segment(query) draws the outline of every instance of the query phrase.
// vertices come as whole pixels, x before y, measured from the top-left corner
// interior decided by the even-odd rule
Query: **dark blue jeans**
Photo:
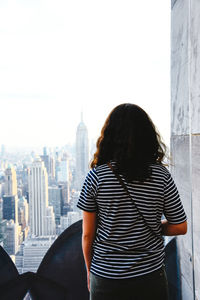
[[[100,277],[90,273],[90,300],[168,300],[168,285],[165,270],[163,266],[162,268],[154,272],[141,276],[129,279],[109,279]]]

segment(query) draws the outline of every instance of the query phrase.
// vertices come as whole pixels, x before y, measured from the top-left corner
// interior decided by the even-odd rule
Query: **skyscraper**
[[[5,250],[6,250],[9,255],[15,255],[18,250],[18,232],[19,228],[18,224],[14,223],[14,220],[8,220],[6,224],[6,230],[5,234],[4,245],[3,245]]]
[[[11,166],[9,165],[7,169],[5,171],[5,179],[4,194],[8,196],[15,195],[17,194],[17,184],[16,173],[15,169]]]
[[[49,182],[50,183],[55,180],[55,161],[53,157],[52,157],[50,153],[48,155],[47,153],[47,149],[45,146],[43,149],[43,155],[40,156],[40,157],[44,162],[44,164],[46,168],[48,174],[48,178]]]
[[[16,173],[15,169],[11,166],[9,165],[7,169],[5,171],[5,183],[4,187],[3,206],[3,218],[9,220],[14,219],[12,220],[16,223],[18,223],[18,205],[17,188],[17,184]]]
[[[62,158],[59,162],[59,164],[57,168],[57,181],[60,182],[69,182],[69,160],[67,154],[68,153],[64,153]]]
[[[83,121],[83,114],[81,114],[81,121],[78,126],[77,128],[76,137],[76,172],[75,185],[77,190],[80,190],[85,178],[89,168],[88,163],[89,165],[89,148],[88,135],[88,131],[86,126]]]
[[[51,186],[48,188],[49,198],[49,203],[52,207],[53,205],[55,216],[56,224],[60,224],[61,210],[61,201],[62,197],[61,192],[61,188],[60,188],[57,186]]]
[[[63,153],[62,159],[58,161],[57,162],[57,182],[61,190],[61,199],[62,197],[61,204],[61,213],[63,216],[64,212],[64,208],[69,202],[70,197],[69,178],[69,161],[67,153]]]
[[[3,195],[3,219],[10,220],[12,219],[15,223],[18,223],[18,199],[16,195],[10,196]]]
[[[45,236],[54,234],[55,230],[55,219],[53,209],[49,209],[48,202],[48,177],[46,169],[42,160],[38,157],[33,163],[30,169],[29,178],[29,201],[30,213],[29,211],[30,217],[30,228],[32,236]]]
[[[49,165],[50,163],[49,168],[49,180],[54,181],[55,179],[55,161],[54,157],[51,157],[50,155],[50,160]]]
[[[28,226],[28,204],[26,199],[24,198],[26,197],[21,197],[18,202],[18,219],[19,225],[21,225],[23,231],[24,229],[24,228]]]

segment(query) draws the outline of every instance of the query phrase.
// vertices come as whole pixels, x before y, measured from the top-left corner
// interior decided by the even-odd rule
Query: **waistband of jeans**
[[[151,278],[158,275],[158,274],[160,275],[161,273],[165,271],[165,267],[164,265],[162,266],[158,269],[152,272],[139,276],[135,277],[135,279],[139,279],[138,280],[151,277]]]
[[[121,281],[125,281],[123,280],[130,281],[128,280],[132,281],[133,280],[138,281],[146,279],[153,278],[155,275],[155,277],[159,275],[165,271],[165,267],[163,264],[160,268],[152,272],[145,274],[137,276],[133,276],[135,277],[120,279],[122,278],[117,279],[113,279],[104,277],[91,273],[90,272],[91,276],[92,276],[103,279],[112,280],[110,281],[115,280],[116,280],[120,282]]]

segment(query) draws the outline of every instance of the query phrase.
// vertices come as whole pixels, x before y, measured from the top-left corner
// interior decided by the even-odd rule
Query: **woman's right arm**
[[[182,222],[184,223],[176,224],[171,224],[165,219],[163,220],[161,220],[162,231],[162,235],[168,236],[183,235],[187,233],[187,221]]]

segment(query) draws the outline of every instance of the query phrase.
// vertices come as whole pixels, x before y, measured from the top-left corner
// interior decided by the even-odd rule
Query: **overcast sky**
[[[75,140],[76,128],[80,121],[81,111],[83,109],[84,121],[88,129],[90,138],[96,138],[99,134],[105,119],[112,108],[118,104],[125,102],[131,102],[140,105],[148,112],[168,144],[169,140],[170,120],[170,1],[152,0],[135,1],[131,0],[27,0],[0,0],[0,144],[16,146],[61,146]]]

